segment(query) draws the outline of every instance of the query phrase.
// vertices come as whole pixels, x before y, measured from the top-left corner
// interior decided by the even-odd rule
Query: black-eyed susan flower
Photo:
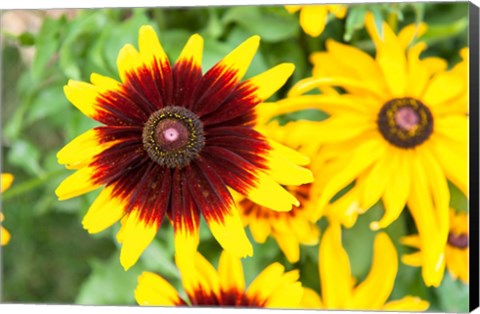
[[[179,267],[183,286],[188,299],[182,298],[177,290],[166,280],[154,273],[144,272],[139,276],[135,296],[137,303],[144,306],[204,306],[274,308],[297,308],[303,295],[303,288],[299,280],[299,272],[295,270],[286,272],[283,266],[276,262],[270,265],[259,274],[246,289],[243,268],[240,260],[225,251],[221,254],[217,271],[200,253],[196,253],[195,258],[191,262],[193,268],[184,269]]]
[[[333,15],[337,18],[341,19],[345,17],[347,10],[347,6],[340,4],[328,4],[323,5],[285,5],[286,10],[290,13],[294,13],[300,11],[299,17],[299,21],[302,28],[304,32],[313,37],[317,37],[321,35],[327,23],[329,14]]]
[[[450,231],[449,231],[447,244],[445,248],[445,259],[447,269],[453,279],[459,279],[467,285],[469,282],[469,225],[468,214],[463,212],[456,212],[452,209],[450,209]],[[419,251],[402,256],[402,262],[408,265],[416,267],[421,266],[422,256],[422,252],[420,239],[417,234],[401,238],[401,243],[418,249]]]
[[[384,231],[375,236],[371,269],[366,278],[358,284],[351,273],[349,257],[342,245],[341,234],[341,228],[339,224],[333,223],[324,232],[319,248],[319,266],[321,297],[312,289],[306,287],[300,307],[307,308],[345,310],[369,310],[392,311],[424,311],[429,307],[429,303],[417,297],[411,296],[406,296],[398,300],[388,300],[393,289],[398,269],[398,254],[392,242]]]
[[[0,177],[0,192],[2,193],[11,186],[11,185],[13,181],[13,175],[12,175],[8,173],[2,173]],[[7,245],[10,240],[11,236],[9,232],[2,226],[0,226],[0,245]],[[4,216],[2,212],[0,212],[0,223],[2,223],[4,219]]]
[[[57,154],[58,162],[78,171],[63,181],[56,191],[60,200],[71,198],[99,188],[104,187],[84,217],[83,226],[91,233],[100,232],[121,219],[122,228],[118,238],[122,245],[120,260],[125,270],[132,266],[155,236],[165,215],[173,223],[177,252],[194,252],[197,244],[200,216],[204,217],[213,235],[224,249],[239,257],[252,255],[252,247],[246,235],[228,188],[235,190],[255,202],[278,211],[289,211],[293,205],[299,205],[299,201],[276,182],[286,175],[284,169],[293,164],[307,164],[309,159],[273,141],[253,129],[256,117],[255,107],[281,87],[294,70],[293,64],[282,64],[245,81],[241,81],[259,45],[259,36],[253,36],[244,42],[203,75],[201,68],[203,40],[199,35],[191,36],[175,64],[171,66],[153,28],[144,25],[139,32],[139,50],[128,44],[121,49],[117,61],[121,81],[96,74],[91,75],[91,83],[70,80],[64,89],[66,96],[79,111],[105,125],[90,130],[74,139]],[[302,171],[293,176],[309,183],[313,179],[311,173]]]
[[[357,215],[371,207],[381,199],[386,212],[381,219],[370,224],[374,230],[385,227],[398,218],[406,204],[415,221],[424,250],[422,256],[422,272],[425,283],[429,286],[438,286],[443,276],[445,264],[444,250],[448,236],[450,195],[447,179],[467,195],[467,181],[468,83],[466,74],[467,60],[463,61],[451,70],[446,70],[447,64],[444,60],[436,57],[419,58],[427,45],[423,42],[413,43],[413,39],[426,31],[426,24],[408,25],[397,36],[386,23],[382,23],[382,31],[377,31],[372,14],[367,14],[366,27],[376,47],[376,59],[359,49],[333,41],[327,41],[327,51],[315,53],[312,57],[314,68],[313,77],[305,79],[292,88],[290,97],[278,103],[279,113],[308,108],[318,108],[329,114],[329,118],[320,122],[311,122],[308,126],[310,132],[315,132],[320,158],[324,161],[323,176],[326,180],[319,202],[319,210],[326,210],[328,203],[343,189],[354,182],[354,187],[328,207],[342,201],[332,217],[353,224]],[[302,95],[317,86],[323,93],[319,95]],[[345,92],[339,92],[336,87],[342,88]]]
[[[315,182],[296,186],[284,186],[299,200],[300,205],[287,212],[281,212],[273,211],[244,197],[238,198],[238,206],[244,225],[249,227],[254,240],[258,243],[264,243],[270,235],[274,239],[291,264],[292,263],[298,262],[300,257],[300,244],[305,245],[313,245],[318,244],[320,231],[315,222],[319,219],[316,215],[316,203],[318,196],[318,186]],[[273,122],[266,125],[258,126],[257,129],[262,131],[262,133],[282,144],[303,153],[294,143],[288,142],[289,127],[281,127],[277,122]],[[302,169],[294,169],[290,170],[284,169],[293,174]],[[295,178],[288,178],[290,182],[294,182]],[[313,161],[315,156],[309,156],[304,153]],[[295,167],[299,166],[291,165]]]

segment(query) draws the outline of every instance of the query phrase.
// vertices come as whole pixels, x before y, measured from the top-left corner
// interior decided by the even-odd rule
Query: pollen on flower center
[[[422,143],[429,138],[433,131],[433,117],[428,107],[418,100],[413,98],[406,97],[393,99],[385,103],[379,112],[377,122],[379,130],[382,135],[387,141],[396,146],[403,148],[412,148]]]
[[[143,131],[143,141],[144,147],[151,159],[158,163],[159,165],[171,168],[181,168],[187,165],[198,156],[205,144],[205,140],[202,123],[196,115],[184,107],[173,106],[169,106],[153,113],[145,124]]]
[[[448,244],[452,246],[457,248],[462,249],[468,248],[469,244],[469,238],[468,234],[457,234],[449,233],[448,238]]]

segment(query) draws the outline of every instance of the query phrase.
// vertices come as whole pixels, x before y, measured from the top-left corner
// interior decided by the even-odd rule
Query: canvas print
[[[383,3],[116,8],[35,10],[5,10],[1,12],[2,76],[1,139],[2,146],[1,183],[1,302],[6,303],[301,309],[330,310],[464,312],[469,310],[469,129],[469,2]]]

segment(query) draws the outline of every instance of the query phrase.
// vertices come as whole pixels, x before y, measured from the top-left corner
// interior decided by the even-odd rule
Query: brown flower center
[[[413,98],[406,97],[393,99],[385,103],[378,114],[377,121],[378,127],[381,134],[387,141],[396,146],[403,148],[412,148],[422,143],[429,138],[433,131],[433,117],[428,107],[418,100]]]
[[[171,168],[181,168],[187,165],[198,156],[205,144],[204,132],[202,123],[196,115],[184,107],[172,106],[168,106],[152,114],[144,126],[143,133],[143,141],[144,147],[151,159],[158,163],[159,165]]]
[[[461,234],[457,234],[449,233],[447,242],[450,245],[457,248],[462,249],[468,248],[469,244],[469,238],[468,234],[463,233]]]

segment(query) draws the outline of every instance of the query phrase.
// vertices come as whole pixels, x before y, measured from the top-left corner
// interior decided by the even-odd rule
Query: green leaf
[[[298,23],[295,16],[287,14],[279,14],[265,7],[259,6],[236,6],[229,9],[222,19],[224,27],[231,23],[237,24],[241,28],[252,34],[258,34],[265,42],[277,42],[291,38],[297,35],[299,30]]]
[[[24,32],[18,36],[18,39],[21,45],[26,46],[33,46],[35,43],[35,35],[30,32]]]
[[[442,311],[448,312],[461,313],[467,313],[469,309],[469,286],[464,284],[458,280],[453,280],[451,276],[447,271],[440,286],[436,289],[434,291],[438,298],[438,301],[442,308]]]
[[[91,305],[98,305],[102,304],[115,305],[132,305],[136,304],[134,298],[134,293],[137,283],[137,278],[144,269],[140,262],[127,271],[125,271],[120,264],[119,257],[119,250],[107,261],[94,260],[90,261],[92,272],[82,284],[79,292],[75,301],[76,304]]]
[[[49,70],[49,64],[57,55],[60,42],[60,38],[65,26],[66,21],[63,17],[59,19],[46,18],[44,21],[41,28],[35,39],[35,44],[36,52],[32,62],[31,72],[34,79],[39,80],[48,76]]]
[[[448,38],[454,37],[466,31],[468,26],[468,17],[464,17],[457,20],[447,24],[430,24],[426,32],[422,37],[423,41],[424,39],[428,45],[430,45],[437,42],[442,41]]]
[[[466,196],[453,184],[449,181],[448,183],[450,192],[450,207],[459,211],[468,212],[468,200]]]
[[[364,26],[365,16],[367,9],[365,5],[355,5],[348,10],[348,14],[345,23],[345,32],[343,37],[346,42],[350,41],[354,32],[360,29]]]
[[[47,88],[41,90],[33,99],[28,110],[24,123],[29,124],[35,121],[42,119],[51,115],[56,114],[66,109],[69,109],[70,105],[66,99],[63,93],[63,82],[60,84],[56,84],[52,85]]]
[[[39,163],[40,157],[40,153],[37,147],[31,143],[27,140],[23,139],[17,139],[11,143],[11,146],[8,152],[7,157],[9,164],[14,165],[22,169],[28,173],[35,176],[41,176],[44,172]]]

